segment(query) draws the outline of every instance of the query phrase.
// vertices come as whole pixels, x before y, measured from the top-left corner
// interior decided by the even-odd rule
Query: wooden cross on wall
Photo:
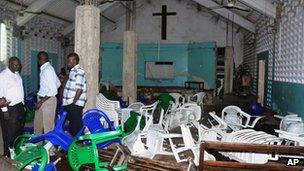
[[[172,15],[176,15],[176,12],[167,12],[167,7],[166,5],[162,5],[162,12],[160,13],[153,13],[153,16],[161,16],[162,23],[161,26],[161,34],[162,40],[166,40],[167,30],[167,16]]]

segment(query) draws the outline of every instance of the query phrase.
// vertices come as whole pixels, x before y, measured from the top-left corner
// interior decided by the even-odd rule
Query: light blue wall
[[[281,110],[279,111],[283,113],[281,114],[286,114],[286,112],[292,112],[300,115],[304,118],[304,85],[302,84],[289,83],[274,81],[273,83],[272,104],[272,108],[275,110]]]
[[[102,78],[101,76],[102,81],[109,81],[112,83],[116,85],[121,85],[122,83],[122,64],[123,58],[122,60],[123,55],[123,51],[122,44],[118,43],[104,43],[102,46],[101,68],[101,72]]]
[[[215,84],[215,54],[213,49],[215,48],[215,43],[208,43],[186,44],[180,43],[182,44],[161,44],[159,48],[157,44],[142,44],[138,45],[137,58],[137,78],[139,86],[184,86],[184,82],[188,80],[189,74],[197,76],[207,81],[207,82],[211,89]],[[102,81],[109,81],[114,84],[120,86],[122,85],[122,77],[123,55],[123,48],[121,43],[104,43],[102,47],[102,57],[101,61],[102,65]],[[175,74],[175,78],[171,80],[153,80],[145,79],[145,61],[169,61],[173,62]],[[200,62],[205,67],[199,68],[195,68],[191,70],[191,73],[187,74],[189,68],[188,61],[195,63]]]
[[[159,58],[158,55],[158,45],[154,44],[141,44],[143,45],[139,45],[138,51],[137,70],[138,74],[137,77],[138,81],[138,85],[143,86],[159,86],[163,87],[168,86],[183,86],[185,81],[187,80],[187,77],[182,73],[187,72],[187,59],[188,55],[187,44],[161,44],[159,48]],[[175,74],[174,72],[175,78],[171,80],[159,80],[145,79],[145,61],[169,61],[173,62],[174,68]]]
[[[209,88],[210,89],[214,89],[216,86],[216,61],[215,50],[216,44],[212,42],[207,42],[209,43],[201,43],[189,44],[188,68],[188,81],[204,81],[205,87]]]

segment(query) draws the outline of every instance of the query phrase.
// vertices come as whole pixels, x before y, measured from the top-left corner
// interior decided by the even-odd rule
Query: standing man
[[[7,102],[1,107],[0,120],[2,129],[2,133],[4,144],[4,155],[9,157],[10,155],[9,148],[13,147],[14,140],[23,133],[24,126],[25,122],[24,97],[24,91],[23,86],[22,79],[19,74],[21,68],[21,64],[20,60],[16,57],[11,57],[9,60],[8,67],[0,73],[0,96],[2,99],[2,101],[6,99]]]
[[[38,97],[38,101],[36,105],[36,109],[34,123],[34,131],[37,135],[42,133],[42,129],[46,133],[53,129],[54,125],[54,122],[56,114],[57,98],[56,100],[57,91],[60,85],[60,82],[53,67],[51,65],[49,61],[48,55],[47,53],[42,51],[38,53],[37,58],[38,56],[38,61],[40,68],[40,87],[38,93],[37,92]]]
[[[76,135],[78,131],[82,128],[83,125],[82,118],[83,109],[85,105],[87,99],[86,95],[87,91],[85,73],[85,71],[80,67],[79,62],[79,57],[77,53],[72,53],[68,55],[67,60],[67,65],[70,70],[69,77],[64,90],[63,105],[68,114],[67,118],[70,122],[70,133],[74,136]]]

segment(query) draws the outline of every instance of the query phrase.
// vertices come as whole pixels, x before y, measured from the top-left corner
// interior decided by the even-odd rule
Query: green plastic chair
[[[80,170],[81,166],[88,164],[94,164],[95,166],[95,170],[98,171],[105,171],[110,170],[106,167],[109,167],[109,162],[104,162],[99,159],[97,144],[102,143],[120,138],[122,138],[125,134],[121,129],[119,126],[115,131],[104,132],[100,133],[93,134],[89,134],[81,136],[77,139],[73,141],[69,148],[68,153],[68,160],[71,167],[74,171],[76,171]],[[127,165],[117,165],[112,167],[113,170],[123,170],[127,169]]]
[[[44,171],[46,166],[48,162],[48,154],[45,148],[41,146],[27,146],[25,150],[21,151],[13,160],[17,161],[17,168],[20,170],[22,170],[27,166],[31,164],[35,164],[38,163],[40,164],[39,171]]]
[[[23,134],[19,136],[15,139],[14,144],[13,146],[15,155],[21,154],[19,153],[22,152],[21,146],[25,145],[25,142],[36,135],[33,134]]]
[[[163,93],[159,95],[158,95],[157,99],[159,100],[158,106],[162,108],[162,109],[166,111],[169,107],[170,106],[170,102],[174,102],[174,98],[170,95],[167,93]]]
[[[126,135],[128,135],[132,133],[136,128],[138,121],[139,117],[140,119],[140,114],[136,112],[132,111],[130,113],[130,117],[128,118],[124,124],[124,131]],[[142,130],[144,128],[145,124],[145,116],[142,116],[141,118],[140,125],[140,129]]]

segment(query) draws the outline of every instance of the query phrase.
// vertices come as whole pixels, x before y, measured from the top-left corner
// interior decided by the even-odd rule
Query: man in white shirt
[[[58,92],[58,89],[60,85],[60,82],[56,74],[54,69],[50,63],[49,61],[48,54],[45,52],[39,52],[37,56],[38,57],[38,61],[40,68],[40,87],[38,93],[37,92],[38,97],[38,101],[36,105],[36,109],[34,123],[34,131],[36,135],[41,134],[44,129],[44,133],[48,132],[53,129],[54,125],[54,122],[56,114],[56,109],[57,101],[56,96]]]
[[[23,133],[23,130],[25,122],[24,98],[24,92],[23,88],[22,79],[19,74],[21,69],[21,65],[20,60],[16,57],[11,57],[9,60],[8,67],[0,73],[0,97],[8,102],[5,105],[1,107],[0,120],[1,125],[2,129],[2,133],[4,144],[4,155],[9,157],[10,155],[9,148],[13,147],[14,140]]]

